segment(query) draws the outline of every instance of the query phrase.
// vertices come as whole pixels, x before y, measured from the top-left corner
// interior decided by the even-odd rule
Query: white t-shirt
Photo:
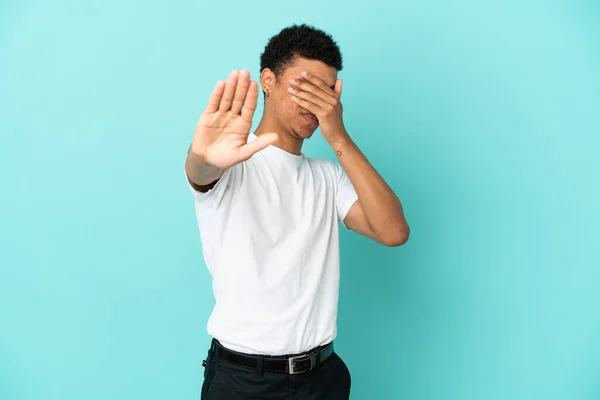
[[[339,284],[339,224],[357,199],[357,195],[348,177],[339,165],[327,160],[314,159],[292,154],[274,146],[269,146],[246,161],[229,168],[213,188],[205,193],[198,192],[189,185],[194,195],[196,212],[205,262],[213,278],[213,290],[216,303],[207,325],[207,332],[231,350],[254,354],[279,355],[300,353],[332,341],[336,337]],[[249,141],[256,139],[255,134],[250,134]]]

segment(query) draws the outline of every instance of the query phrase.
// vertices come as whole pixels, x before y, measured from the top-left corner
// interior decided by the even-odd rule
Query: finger
[[[241,116],[247,123],[252,123],[252,119],[256,108],[258,95],[258,83],[255,81],[251,81],[245,99],[243,106],[241,110]]]
[[[289,93],[299,98],[310,102],[317,106],[317,107],[322,108],[328,104],[320,97],[310,92],[295,89],[290,87],[288,90]]]
[[[215,86],[209,99],[208,105],[205,110],[205,114],[206,113],[212,114],[218,110],[221,99],[225,85],[225,81],[219,80]]]
[[[239,149],[239,155],[242,161],[246,160],[259,151],[274,143],[278,139],[278,135],[275,133],[266,133],[260,135],[255,139],[249,142],[243,146]]]
[[[248,90],[250,83],[250,74],[247,70],[243,70],[239,72],[238,81],[233,101],[230,112],[234,114],[239,114],[242,106],[247,95]]]
[[[235,70],[230,73],[226,85],[225,90],[221,99],[219,107],[219,111],[226,112],[230,110],[238,79],[238,72],[239,71]]]
[[[317,96],[324,101],[329,104],[334,105],[336,104],[337,99],[329,93],[327,93],[319,87],[310,82],[306,80],[299,80],[292,79],[290,82],[290,89],[299,89]]]
[[[322,89],[326,93],[335,97],[337,94],[326,82],[317,76],[311,73],[305,72],[303,72],[302,75],[307,81]]]
[[[296,96],[292,96],[292,100],[298,104],[305,109],[309,111],[315,115],[315,116],[319,116],[316,114],[320,114],[320,110],[322,109],[313,103],[306,100],[300,98]]]
[[[335,91],[337,93],[340,98],[341,96],[342,90],[342,86],[343,82],[342,79],[337,79],[336,82],[334,89],[334,93]]]

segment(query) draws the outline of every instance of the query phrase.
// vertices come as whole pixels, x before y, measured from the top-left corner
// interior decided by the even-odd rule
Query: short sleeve
[[[338,220],[343,223],[348,212],[354,203],[358,200],[358,196],[349,178],[341,166],[335,163],[334,165],[337,183],[335,201]],[[346,228],[348,227],[344,224]]]

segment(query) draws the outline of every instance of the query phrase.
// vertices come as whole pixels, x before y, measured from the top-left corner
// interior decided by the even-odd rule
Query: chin
[[[299,135],[304,139],[308,139],[312,137],[314,133],[314,131],[312,132],[304,132],[301,134]]]
[[[303,127],[299,128],[301,129],[296,130],[297,135],[305,139],[311,138],[315,132],[316,130],[315,128]]]

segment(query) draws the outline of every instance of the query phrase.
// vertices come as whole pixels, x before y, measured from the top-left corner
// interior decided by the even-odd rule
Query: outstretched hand
[[[194,136],[190,150],[205,163],[224,169],[232,166],[248,159],[254,154],[275,142],[278,138],[277,134],[273,133],[262,134],[255,140],[248,143],[248,138],[252,124],[252,119],[256,108],[258,95],[258,85],[256,81],[251,81],[249,72],[245,70],[239,71],[231,71],[226,83],[220,80],[215,86],[208,103],[207,107],[201,116],[195,129]]]

